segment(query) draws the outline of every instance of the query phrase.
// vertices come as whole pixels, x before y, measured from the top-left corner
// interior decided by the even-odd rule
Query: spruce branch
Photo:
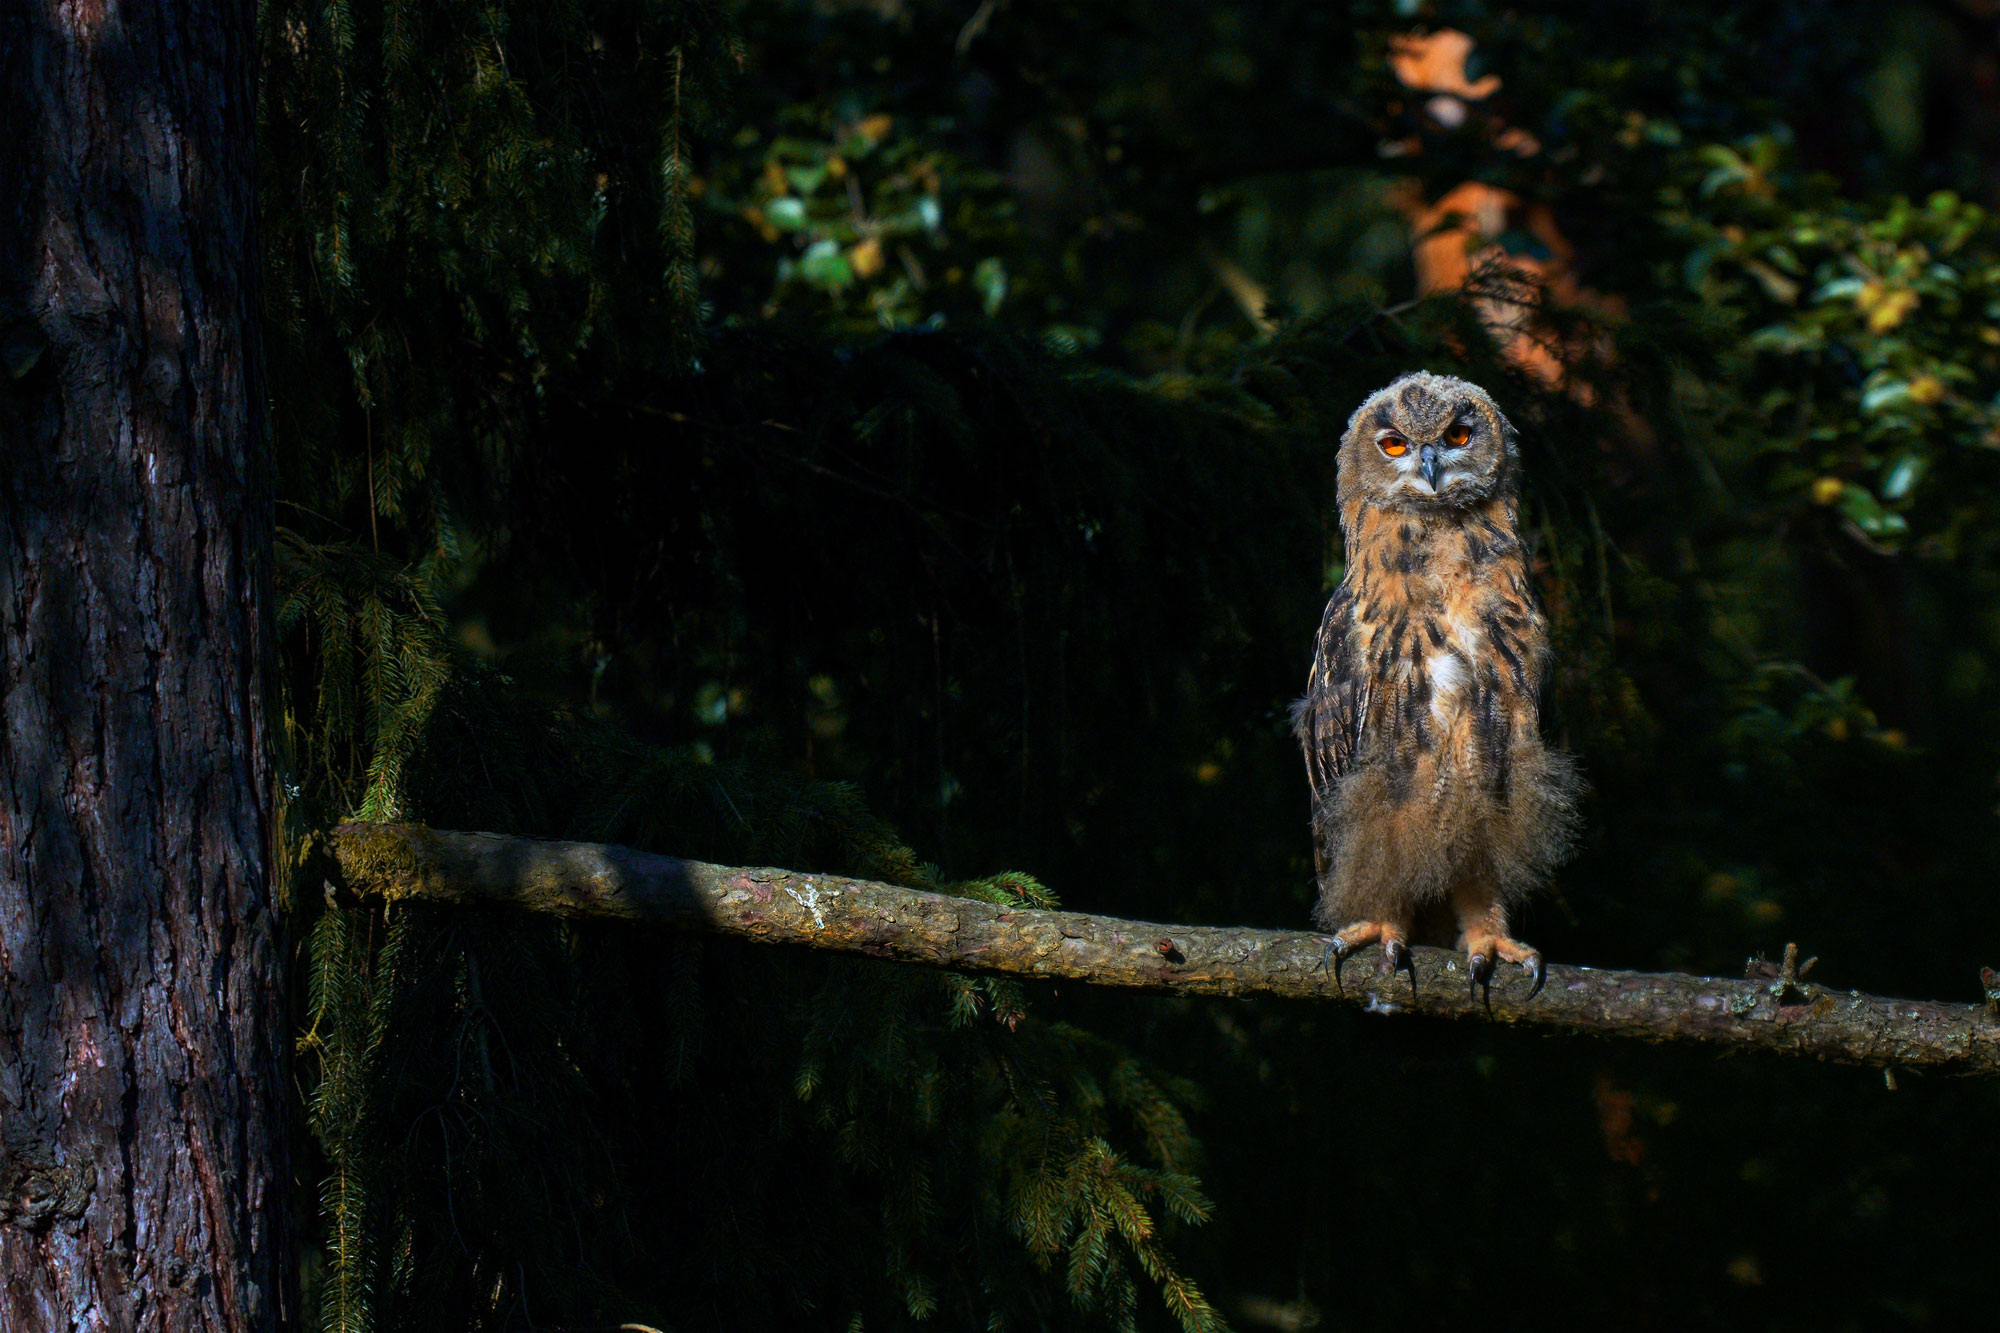
[[[2000,1075],[2000,1023],[1980,1005],[1901,1000],[1814,987],[1773,987],[1761,978],[1739,980],[1551,965],[1544,993],[1530,1001],[1525,975],[1494,986],[1490,1012],[1467,985],[1462,960],[1448,950],[1417,948],[1417,998],[1403,979],[1381,976],[1366,955],[1349,963],[1344,992],[1320,965],[1326,936],[1268,929],[1169,925],[1007,905],[825,874],[692,862],[608,844],[566,843],[387,824],[348,823],[334,830],[327,844],[345,887],[357,895],[467,905],[508,905],[570,917],[616,919],[859,954],[963,971],[1017,975],[1190,995],[1264,995],[1359,1004],[1372,1013],[1406,1013],[1804,1056],[1840,1063],[1980,1075]]]

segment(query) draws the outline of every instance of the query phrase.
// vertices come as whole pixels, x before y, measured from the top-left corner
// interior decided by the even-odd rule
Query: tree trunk
[[[270,523],[255,302],[253,23],[251,0],[11,0],[0,7],[0,691],[0,1327],[9,1330],[273,1330],[288,1321],[285,1016],[271,876],[272,806],[261,671]]]

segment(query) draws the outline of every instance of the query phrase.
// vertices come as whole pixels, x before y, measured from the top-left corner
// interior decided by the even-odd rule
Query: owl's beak
[[[1433,444],[1425,444],[1420,447],[1419,455],[1420,473],[1434,492],[1438,491],[1442,468],[1437,446]]]

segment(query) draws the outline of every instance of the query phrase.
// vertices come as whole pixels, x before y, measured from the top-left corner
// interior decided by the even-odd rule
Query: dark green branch
[[[1491,1014],[1468,990],[1462,959],[1445,950],[1418,948],[1419,998],[1413,1001],[1407,978],[1381,975],[1372,949],[1346,966],[1344,994],[1319,966],[1324,935],[1237,927],[1174,926],[1056,911],[1022,910],[838,876],[690,862],[610,845],[554,842],[392,825],[348,824],[334,830],[330,847],[346,888],[362,896],[469,905],[510,905],[567,916],[613,918],[950,968],[1185,994],[1343,1000],[1384,1014],[1402,1012],[1801,1055],[1837,1062],[1975,1074],[2000,1074],[2000,1024],[1980,1006],[1899,1000],[1826,990],[1788,978],[1767,982],[1550,966],[1545,992],[1530,1002],[1526,976],[1507,969],[1491,990]]]

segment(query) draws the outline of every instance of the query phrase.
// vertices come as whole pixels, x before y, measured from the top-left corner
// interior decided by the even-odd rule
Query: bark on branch
[[[1060,911],[1010,910],[987,903],[832,875],[702,864],[609,845],[551,842],[395,825],[345,824],[334,831],[329,846],[345,888],[365,897],[472,905],[509,905],[566,916],[620,919],[970,971],[1052,978],[1180,994],[1343,1000],[1379,1013],[1406,1013],[1799,1055],[1843,1063],[1970,1074],[2000,1074],[2000,1022],[1981,1006],[1902,1000],[1825,989],[1793,978],[1739,980],[1550,965],[1546,990],[1531,1002],[1526,975],[1507,969],[1492,987],[1490,1012],[1469,990],[1462,960],[1447,950],[1417,948],[1418,995],[1413,1001],[1407,978],[1382,975],[1373,948],[1346,964],[1344,990],[1320,965],[1325,935],[1252,928],[1166,925]]]

